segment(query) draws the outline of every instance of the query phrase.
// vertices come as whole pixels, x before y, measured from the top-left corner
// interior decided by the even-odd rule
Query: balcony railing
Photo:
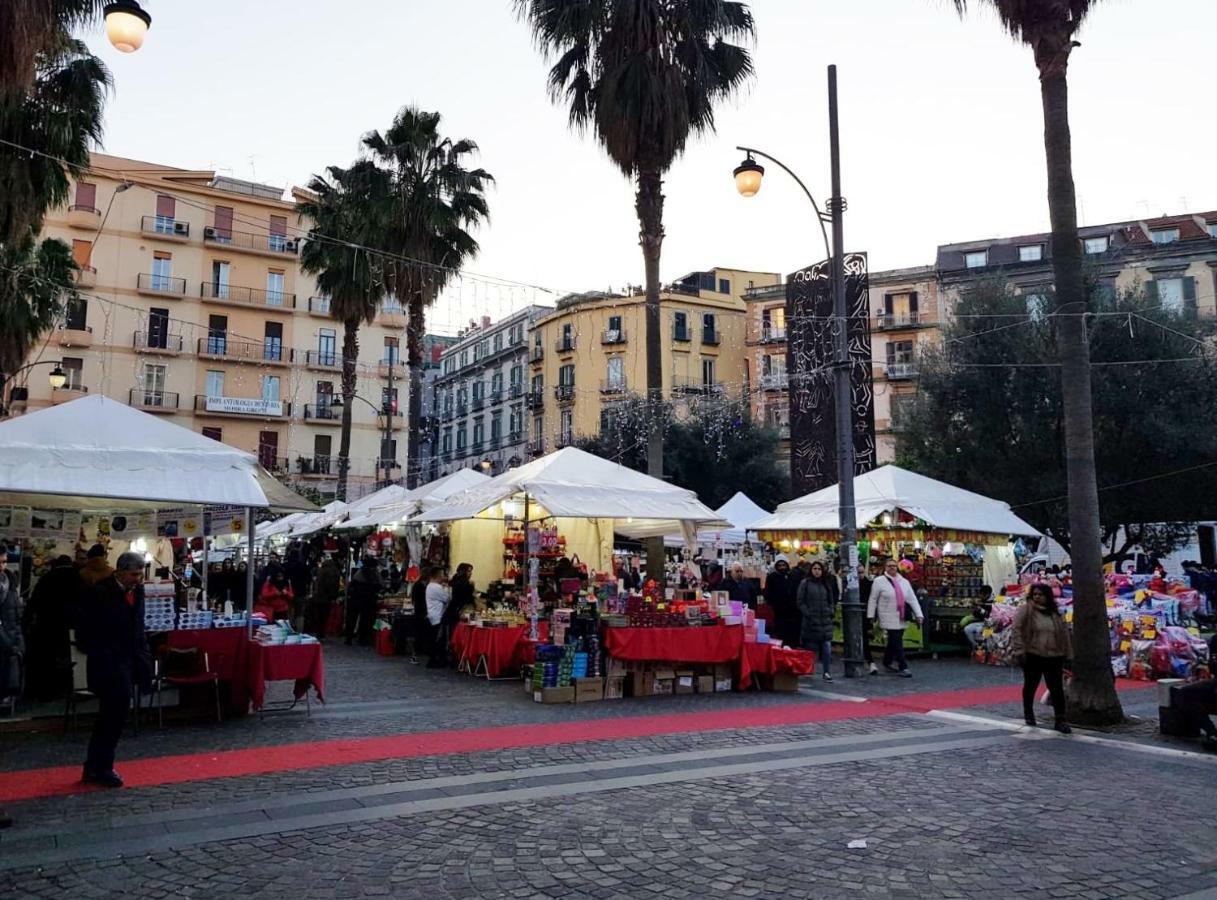
[[[441,420],[444,422],[451,422],[454,418],[454,409],[450,406],[448,406],[443,409],[441,416]]]
[[[544,356],[544,351],[543,347],[534,345],[531,350],[529,357],[531,362],[539,362],[543,360]]]
[[[502,402],[504,395],[503,390],[499,389],[497,390],[492,390],[486,394],[486,400],[489,405],[495,405]]]
[[[207,281],[201,283],[200,294],[202,298],[221,302],[252,306],[288,309],[294,309],[296,305],[296,294],[288,292],[253,288]]]
[[[455,409],[455,414],[457,418],[467,416],[469,411],[468,405],[464,402],[458,402]]]
[[[213,335],[198,339],[196,352],[200,356],[209,356],[242,362],[286,364],[293,360],[293,350],[274,343],[262,343],[231,338],[225,335]]]
[[[322,403],[306,404],[304,407],[304,419],[309,420],[341,421],[342,416],[342,412],[341,408],[336,409],[329,403]]]
[[[626,334],[624,329],[605,329],[602,334],[601,340],[602,344],[609,345],[621,344],[626,343]]]
[[[241,232],[207,226],[204,230],[204,242],[259,253],[296,257],[299,249],[299,240],[285,235]]]
[[[705,345],[717,346],[720,342],[720,333],[715,329],[708,329],[702,328],[701,343]]]
[[[600,392],[604,394],[617,394],[624,393],[627,389],[626,377],[617,377],[602,380],[600,386]]]
[[[291,413],[291,404],[282,401],[257,398],[241,398],[204,394],[195,396],[194,409],[199,412],[221,415],[230,415],[243,417],[272,418],[282,418],[289,417]]]
[[[153,333],[139,331],[134,333],[133,345],[135,349],[155,352],[159,351],[177,353],[183,351],[183,336],[179,334]]]
[[[479,455],[483,452],[484,446],[483,441],[473,441],[469,446],[469,450],[470,454],[475,456]]]
[[[178,220],[172,217],[155,216],[142,216],[141,221],[141,232],[169,238],[184,239],[189,237],[190,230],[188,222]]]
[[[68,212],[75,212],[91,214],[101,217],[101,211],[91,205],[81,204],[73,204],[68,206]]]
[[[304,475],[318,475],[325,476],[331,474],[331,470],[333,458],[327,455],[322,456],[306,457],[298,457],[297,464],[299,474]]]
[[[160,390],[151,390],[134,388],[129,391],[129,405],[147,409],[156,409],[175,410],[179,408],[179,393]]]
[[[769,324],[762,324],[761,329],[760,339],[762,343],[783,342],[787,339],[787,330],[784,325],[780,326]]]
[[[673,326],[672,336],[674,341],[683,342],[690,342],[692,333],[690,328],[687,326]]]
[[[574,384],[559,384],[554,387],[554,394],[556,399],[560,402],[572,402],[575,398],[575,391],[576,389]]]
[[[472,411],[478,411],[484,409],[486,403],[486,399],[484,395],[476,395],[472,397],[471,404]]]
[[[137,291],[150,292],[162,294],[185,295],[187,287],[186,279],[169,276],[146,273],[142,273],[137,275]]]
[[[543,455],[546,451],[546,441],[543,439],[538,439],[529,442],[527,446],[527,453],[532,456],[538,456]]]
[[[885,373],[887,378],[895,380],[914,378],[918,375],[918,368],[915,362],[901,362],[888,362],[885,366]]]
[[[513,431],[508,433],[506,440],[506,444],[509,446],[518,444],[522,442],[524,438],[523,432],[519,431]]]
[[[518,399],[524,395],[524,388],[522,383],[513,383],[509,385],[509,399]]]
[[[891,330],[905,328],[915,328],[928,323],[928,315],[918,312],[909,312],[907,313],[879,313],[875,319],[875,329],[880,330]]]
[[[454,454],[456,459],[463,459],[467,457],[469,452],[467,446],[458,446],[455,450]]]
[[[785,390],[788,386],[788,375],[785,371],[780,373],[762,374],[760,380],[762,390],[770,391],[775,390]]]
[[[531,390],[526,396],[526,407],[529,409],[538,409],[544,406],[544,396],[542,390]]]
[[[725,391],[723,384],[715,382],[706,382],[701,380],[687,379],[675,379],[673,386],[674,392],[688,395],[721,396]]]
[[[560,449],[571,446],[574,442],[574,435],[570,432],[563,432],[555,436],[554,443],[555,449]]]
[[[324,351],[320,350],[308,350],[306,353],[306,366],[331,369],[337,369],[341,367],[342,359],[336,351],[328,350]]]
[[[311,296],[308,300],[308,309],[310,313],[327,316],[331,315],[332,307],[332,302],[330,297],[326,296]]]
[[[501,436],[495,436],[493,435],[487,439],[487,450],[497,450],[501,447],[502,440]]]
[[[576,347],[576,338],[573,334],[568,336],[560,337],[555,343],[555,351],[559,353],[569,353],[574,351]]]
[[[282,457],[259,452],[258,456],[259,464],[264,468],[273,473],[286,473],[290,472],[290,459],[286,457]]]

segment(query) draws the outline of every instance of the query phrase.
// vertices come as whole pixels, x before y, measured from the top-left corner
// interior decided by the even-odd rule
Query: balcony
[[[573,433],[567,432],[558,434],[554,440],[554,449],[556,450],[571,446],[574,444],[574,437]]]
[[[457,460],[461,460],[467,457],[469,453],[467,446],[458,446],[454,452],[454,458]]]
[[[308,311],[310,315],[327,318],[332,316],[331,312],[332,308],[331,298],[323,296],[313,296],[308,298]]]
[[[407,321],[407,314],[405,309],[399,305],[382,305],[378,311],[376,318],[376,323],[381,326],[388,328],[402,328],[406,327]]]
[[[260,453],[258,455],[258,461],[261,466],[272,473],[279,474],[290,474],[290,459],[286,457],[273,456],[268,453]]]
[[[52,389],[51,402],[54,405],[65,403],[88,395],[88,387],[74,381],[70,380],[62,387]],[[76,372],[80,370],[69,370],[69,374]]]
[[[220,334],[198,339],[196,352],[199,357],[241,363],[249,363],[263,365],[289,366],[293,359],[293,351],[276,343],[265,343],[236,339]]]
[[[555,343],[555,351],[560,354],[566,354],[574,352],[576,345],[576,339],[574,335],[570,335],[559,338]]]
[[[137,293],[152,296],[180,299],[185,296],[187,287],[186,279],[156,274],[142,273],[137,276]]]
[[[467,416],[469,411],[467,403],[463,401],[458,401],[455,408],[455,417],[460,418]]]
[[[561,403],[572,403],[575,399],[576,389],[574,384],[559,384],[554,387],[554,397]]]
[[[388,378],[391,374],[396,378],[403,378],[406,374],[405,368],[400,357],[394,357],[390,359],[381,359],[378,363],[378,373],[380,378]]]
[[[626,377],[616,377],[602,380],[600,386],[600,394],[622,394],[626,392],[627,388]]]
[[[305,364],[307,368],[328,371],[336,371],[342,368],[342,359],[336,351],[328,350],[307,350],[305,356]]]
[[[194,405],[196,413],[213,416],[244,418],[280,419],[290,417],[291,405],[277,400],[268,400],[257,398],[245,398],[221,396],[196,395]]]
[[[530,362],[535,363],[543,361],[544,357],[544,349],[540,346],[534,345],[531,350],[529,356]]]
[[[726,392],[723,384],[715,382],[706,382],[699,379],[695,379],[673,379],[673,392],[686,395],[709,396],[723,396]]]
[[[701,344],[707,346],[716,346],[720,344],[721,333],[714,329],[707,329],[703,328],[701,334]]]
[[[502,442],[501,436],[496,436],[492,435],[487,441],[487,450],[494,451],[500,449]]]
[[[788,376],[786,372],[763,374],[760,377],[760,385],[762,390],[767,391],[777,391],[786,390],[788,386]]]
[[[486,394],[486,401],[488,405],[492,406],[500,404],[504,399],[504,392],[501,390],[492,390]]]
[[[97,280],[97,269],[90,265],[83,265],[74,270],[73,279],[77,287],[86,288],[91,288],[96,286]]]
[[[294,258],[298,255],[299,240],[282,235],[239,232],[207,225],[203,230],[204,245],[212,247],[236,250],[256,255],[275,258]]]
[[[527,454],[531,456],[536,457],[544,455],[546,451],[546,442],[543,438],[528,442],[526,450]]]
[[[526,396],[526,407],[531,410],[539,409],[543,407],[544,403],[544,396],[542,390],[531,390]]]
[[[476,395],[472,397],[471,404],[471,409],[476,412],[484,409],[486,405],[486,399],[484,395]]]
[[[602,333],[600,342],[604,345],[612,345],[623,344],[627,342],[626,334],[623,329],[605,329]]]
[[[395,411],[387,415],[383,412],[377,413],[377,428],[383,433],[386,428],[394,430],[400,429],[404,422],[404,413],[401,411]]]
[[[326,455],[310,457],[297,457],[297,470],[299,475],[306,478],[322,478],[329,477],[332,472],[333,457]]]
[[[928,314],[917,312],[909,312],[907,313],[880,313],[875,317],[874,328],[879,331],[887,331],[928,327],[933,324],[930,320]]]
[[[172,217],[156,216],[143,216],[141,220],[141,232],[159,239],[177,243],[183,243],[188,241],[190,232],[189,223],[185,221],[180,221]]]
[[[508,433],[506,440],[506,446],[510,446],[517,445],[523,442],[524,438],[524,433],[520,431],[513,431]]]
[[[783,325],[775,325],[766,323],[762,323],[760,335],[760,343],[776,343],[785,342],[787,338],[787,328]]]
[[[92,328],[81,323],[68,323],[59,327],[58,332],[58,342],[60,346],[68,348],[86,348],[91,347],[93,340],[93,332]]]
[[[160,390],[149,390],[136,388],[129,391],[129,405],[149,412],[176,413],[179,407],[179,393]]]
[[[469,451],[471,456],[480,456],[484,451],[484,444],[480,441],[475,441],[470,444]]]
[[[522,383],[513,383],[509,385],[508,392],[508,398],[512,400],[521,398],[524,394],[524,388]]]
[[[247,307],[255,307],[286,311],[294,309],[296,305],[296,294],[282,291],[259,289],[212,282],[201,282],[200,294],[204,302]]]
[[[679,326],[673,326],[672,335],[672,339],[677,342],[691,342],[692,338],[691,336],[692,332],[687,326],[683,327]]]
[[[888,380],[906,380],[916,378],[918,374],[918,368],[916,363],[901,361],[899,362],[887,362],[884,368],[884,373]]]
[[[322,403],[306,404],[304,408],[303,417],[305,422],[316,424],[341,425],[342,413],[341,408],[335,409],[329,403],[323,402]]]
[[[100,227],[102,220],[102,212],[91,205],[73,204],[68,207],[67,214],[67,222],[69,226],[95,231]]]
[[[161,355],[176,355],[182,352],[184,344],[182,335],[178,334],[154,333],[140,331],[134,333],[133,346],[137,352]]]
[[[441,413],[441,422],[451,422],[454,418],[454,409],[450,406],[446,406]]]

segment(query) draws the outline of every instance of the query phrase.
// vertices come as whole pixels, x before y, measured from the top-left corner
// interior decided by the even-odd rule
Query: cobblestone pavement
[[[0,836],[0,897],[291,897],[297,900],[375,896],[446,898],[503,897],[1170,897],[1217,892],[1217,840],[1208,811],[1217,803],[1217,757],[1183,755],[1142,734],[1064,737],[1009,728],[1017,704],[958,711],[971,719],[906,714],[778,727],[738,728],[399,759],[33,800],[11,806],[19,824]],[[330,703],[310,721],[297,714],[147,730],[119,748],[123,759],[232,747],[260,747],[357,735],[577,720],[786,703],[816,704],[839,696],[876,697],[1015,683],[1017,673],[945,660],[920,662],[913,680],[879,677],[826,684],[808,679],[799,694],[692,696],[556,707],[533,704],[518,686],[423,670],[347,648],[326,646]],[[82,736],[0,735],[0,765],[11,770],[79,760]],[[1126,696],[1126,707],[1153,703],[1151,691]]]

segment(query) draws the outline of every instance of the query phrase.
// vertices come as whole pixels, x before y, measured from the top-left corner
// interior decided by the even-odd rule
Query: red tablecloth
[[[814,670],[815,655],[812,651],[792,649],[784,650],[773,644],[746,643],[745,650],[752,672],[765,675],[784,674],[804,675],[809,674]]]
[[[229,713],[242,716],[247,712],[249,704],[248,649],[250,643],[244,628],[225,628],[198,630],[176,630],[168,632],[167,646],[174,650],[199,649],[207,654],[210,668],[228,685],[229,697]]]
[[[471,671],[477,671],[481,659],[485,659],[485,674],[491,678],[499,678],[503,672],[518,668],[523,663],[526,652],[523,645],[532,645],[527,636],[530,627],[526,625],[507,627],[481,627],[462,622],[455,627],[451,640],[452,652],[457,658],[467,660]]]
[[[752,669],[749,655],[745,650],[743,625],[719,625],[698,627],[653,628],[607,627],[604,631],[604,645],[608,655],[614,658],[635,661],[664,661],[678,663],[735,663],[739,688],[744,690],[750,686]]]
[[[265,699],[265,682],[295,680],[295,698],[300,699],[306,695],[310,687],[314,688],[320,701],[324,703],[324,665],[321,644],[299,644],[265,645],[250,641],[248,678],[249,693],[254,709],[262,709]]]

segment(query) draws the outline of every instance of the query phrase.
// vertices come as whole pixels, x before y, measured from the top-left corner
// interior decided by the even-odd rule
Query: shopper
[[[431,652],[426,668],[440,668],[446,665],[447,655],[447,647],[442,626],[444,613],[450,601],[450,593],[443,583],[443,571],[437,567],[433,572],[425,593],[428,623],[431,631]]]
[[[25,644],[22,629],[22,615],[20,595],[14,574],[0,569],[0,699],[19,693],[21,686],[21,671],[24,660]]]
[[[1210,716],[1217,713],[1217,679],[1210,678],[1190,684],[1175,686],[1171,691],[1172,705],[1183,712],[1192,728],[1200,732],[1203,747],[1211,751],[1217,751],[1217,727]],[[1212,648],[1210,658],[1217,658],[1217,635],[1211,641]]]
[[[95,544],[87,551],[85,564],[80,570],[80,577],[86,587],[92,587],[107,579],[114,574],[114,570],[107,562],[107,548],[100,544]]]
[[[412,664],[418,665],[420,650],[428,655],[433,642],[427,612],[426,594],[434,569],[430,567],[423,567],[418,578],[411,586],[410,593],[413,612],[412,616],[413,632],[410,660]]]
[[[988,585],[982,585],[979,591],[979,595],[963,625],[964,634],[970,645],[971,649],[975,651],[981,639],[985,624],[991,614],[992,606],[993,589]]]
[[[389,589],[392,594],[397,594],[403,584],[403,577],[401,568],[397,565],[396,560],[390,563],[388,573]]]
[[[122,787],[123,781],[114,770],[115,752],[130,705],[133,683],[145,690],[150,688],[151,660],[144,630],[144,600],[143,591],[144,559],[142,554],[128,552],[120,555],[113,575],[95,585],[82,610],[77,640],[87,657],[87,687],[97,698],[99,707],[82,774],[82,781],[109,787]]]
[[[366,556],[353,576],[347,590],[345,643],[350,646],[353,640],[357,639],[360,646],[370,646],[373,638],[373,627],[382,588],[376,557]]]
[[[312,632],[319,640],[325,639],[329,620],[340,591],[341,574],[336,563],[332,557],[325,557],[317,573],[314,594]]]
[[[24,610],[23,621],[27,641],[25,693],[42,700],[51,700],[62,696],[70,685],[71,656],[70,651],[70,631],[75,625],[81,597],[82,582],[70,556],[62,555],[53,560],[51,570],[40,578]]]
[[[870,596],[873,586],[873,579],[869,576],[866,566],[858,565],[859,587],[859,602],[865,614],[863,638],[862,642],[863,658],[868,667],[870,675],[878,675],[879,671],[874,659],[871,644],[874,633],[875,619],[868,613]]]
[[[800,645],[805,649],[814,651],[818,655],[823,679],[831,683],[831,647],[834,613],[840,594],[838,582],[835,576],[825,571],[824,564],[818,560],[811,563],[809,575],[798,586],[797,605],[800,616]]]
[[[265,616],[267,623],[282,619],[288,619],[290,614],[290,606],[295,594],[284,570],[280,568],[271,572],[263,586],[254,607],[254,614],[260,613]]]
[[[747,578],[740,563],[736,562],[731,565],[728,577],[724,580],[720,589],[726,590],[731,601],[741,602],[749,608],[755,610],[757,603],[757,590],[751,579]]]
[[[472,580],[473,565],[467,563],[460,563],[451,581],[450,587],[451,593],[451,599],[445,610],[445,616],[446,626],[450,632],[460,620],[461,615],[467,610],[475,606],[475,589]]]
[[[763,591],[767,606],[771,606],[774,614],[773,634],[784,643],[791,647],[798,646],[801,640],[800,627],[800,617],[797,601],[798,579],[791,570],[788,557],[781,554],[776,557],[773,571],[767,576]]]
[[[247,562],[242,561],[237,564],[235,572],[231,582],[231,598],[235,609],[243,611],[248,608],[248,575],[249,567]]]
[[[1072,733],[1066,719],[1066,705],[1063,681],[1064,667],[1072,655],[1070,632],[1060,613],[1051,587],[1045,584],[1035,584],[1030,587],[1028,598],[1016,611],[1011,632],[1011,651],[1014,661],[1023,668],[1024,674],[1022,698],[1025,722],[1030,726],[1037,725],[1033,705],[1041,680],[1047,685],[1055,715],[1055,729],[1064,734]]]
[[[911,583],[899,572],[899,562],[895,559],[890,559],[885,562],[884,573],[874,580],[866,613],[867,617],[877,619],[887,638],[883,661],[885,669],[906,678],[912,677],[906,661],[903,641],[908,615],[912,615],[919,625],[924,624],[924,616]]]

